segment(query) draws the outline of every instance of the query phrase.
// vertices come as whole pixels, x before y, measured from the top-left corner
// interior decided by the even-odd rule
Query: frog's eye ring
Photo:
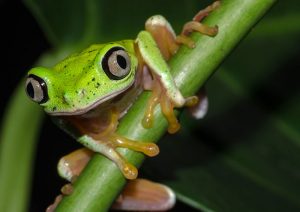
[[[44,103],[48,101],[48,94],[47,85],[44,80],[39,77],[36,76],[31,74],[27,78],[25,86],[26,93],[29,98],[35,102],[39,103],[40,104]]]
[[[123,48],[119,47],[113,47],[107,51],[102,60],[102,67],[106,74],[109,78],[114,80],[118,80],[122,79],[128,75],[131,69],[131,65],[130,58],[128,54]]]

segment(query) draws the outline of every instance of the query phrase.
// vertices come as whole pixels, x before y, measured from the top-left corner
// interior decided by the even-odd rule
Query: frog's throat
[[[134,83],[134,81],[129,84],[129,85],[122,89],[111,94],[109,94],[94,102],[86,107],[82,108],[74,108],[74,110],[63,111],[53,112],[49,111],[49,112],[46,111],[49,115],[54,116],[68,116],[81,115],[86,113],[95,108],[99,105],[103,103],[112,99],[130,88]]]

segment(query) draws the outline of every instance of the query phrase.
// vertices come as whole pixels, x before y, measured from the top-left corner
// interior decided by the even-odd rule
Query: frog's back
[[[57,71],[64,70],[68,64],[78,64],[80,67],[80,64],[86,64],[92,62],[96,57],[101,50],[103,48],[109,45],[120,45],[124,47],[129,54],[135,54],[134,44],[135,40],[123,40],[121,41],[112,42],[101,44],[93,44],[79,52],[72,54],[57,64],[55,65],[53,69]]]

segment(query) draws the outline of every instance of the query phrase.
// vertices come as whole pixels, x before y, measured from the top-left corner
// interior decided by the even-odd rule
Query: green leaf
[[[140,30],[144,28],[144,24],[147,18],[155,14],[164,14],[178,30],[186,20],[190,20],[192,14],[196,13],[198,8],[202,8],[211,1],[200,1],[194,0],[187,2],[178,4],[171,0],[165,0],[155,4],[151,1],[143,1],[142,5],[140,0],[124,1],[82,0],[73,1],[71,0],[23,0],[36,18],[45,32],[47,37],[54,47],[61,49],[76,49],[83,48],[92,43],[123,39],[126,38],[134,38]]]
[[[9,212],[18,211],[26,211],[28,204],[29,191],[31,183],[32,162],[38,134],[40,127],[43,115],[41,108],[29,101],[24,92],[23,82],[15,92],[15,96],[11,100],[6,111],[1,131],[0,161],[0,211],[5,211]]]

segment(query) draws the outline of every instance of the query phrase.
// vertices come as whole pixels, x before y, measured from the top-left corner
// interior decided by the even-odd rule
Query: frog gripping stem
[[[204,35],[213,36],[217,35],[218,31],[218,26],[214,26],[214,27],[207,26],[201,23],[202,19],[209,15],[212,12],[220,6],[221,2],[222,1],[216,1],[211,5],[210,5],[204,9],[199,11],[194,17],[192,21],[187,22],[184,26],[180,35],[176,37],[176,42],[179,44],[183,44],[189,47],[189,48],[193,48],[195,47],[195,43],[192,39],[188,37],[189,34],[193,32],[198,32]]]
[[[117,150],[118,147],[127,148],[132,150],[141,152],[149,156],[155,156],[159,153],[159,149],[157,145],[153,143],[148,143],[140,142],[128,139],[116,134],[117,133],[113,133],[106,136],[96,140],[90,136],[84,135],[77,140],[82,144],[88,148],[105,156],[115,163],[119,168],[123,174],[127,179],[136,179],[138,174],[138,170],[123,157]]]

